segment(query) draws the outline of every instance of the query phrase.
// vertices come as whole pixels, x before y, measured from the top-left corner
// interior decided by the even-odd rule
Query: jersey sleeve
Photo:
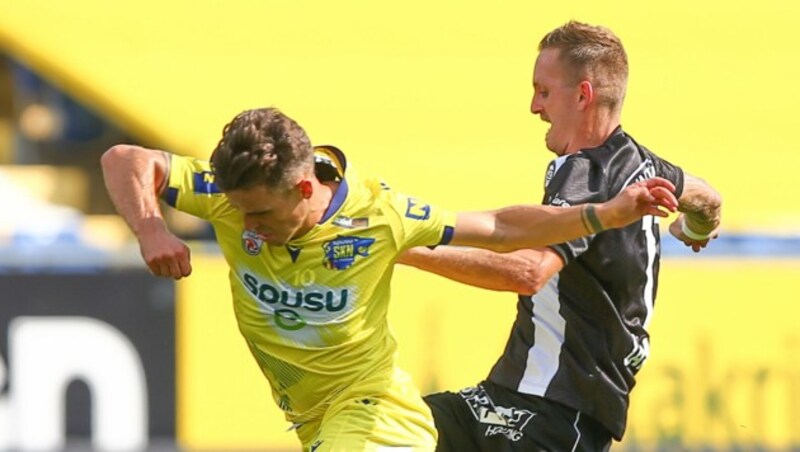
[[[453,235],[456,217],[454,212],[448,211],[427,203],[420,199],[395,192],[387,188],[384,193],[389,208],[392,212],[393,232],[399,250],[403,250],[417,246],[435,246],[449,243]]]
[[[653,154],[652,154],[656,175],[672,182],[676,188],[675,193],[676,199],[680,197],[684,188],[684,173],[681,168]]]
[[[162,197],[167,204],[179,210],[210,221],[233,210],[224,195],[218,188],[214,182],[214,175],[207,161],[176,155],[171,155],[168,185]]]

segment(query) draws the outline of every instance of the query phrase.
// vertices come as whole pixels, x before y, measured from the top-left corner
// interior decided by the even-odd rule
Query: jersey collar
[[[322,224],[332,217],[341,207],[346,199],[349,192],[349,187],[345,175],[347,164],[346,158],[343,152],[339,149],[330,145],[314,146],[316,165],[326,165],[333,166],[337,171],[339,178],[339,185],[329,205],[318,224]]]

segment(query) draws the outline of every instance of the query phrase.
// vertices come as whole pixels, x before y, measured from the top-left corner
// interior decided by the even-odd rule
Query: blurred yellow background
[[[800,103],[800,91],[791,88],[800,68],[795,46],[800,40],[800,3],[782,0],[707,2],[680,0],[659,3],[630,1],[504,2],[491,7],[484,2],[410,0],[396,5],[359,0],[345,2],[240,0],[227,2],[208,0],[141,1],[125,5],[99,0],[61,2],[0,0],[0,41],[10,51],[137,136],[176,152],[207,156],[220,136],[223,125],[242,109],[275,105],[303,124],[316,144],[337,143],[361,168],[379,173],[394,185],[453,208],[483,208],[540,198],[544,167],[551,157],[543,145],[544,124],[528,112],[535,47],[543,34],[571,18],[609,26],[623,39],[630,57],[630,82],[622,124],[642,143],[713,183],[725,196],[728,229],[797,228],[799,191],[792,182],[800,160],[794,107]]]
[[[452,209],[480,209],[541,200],[543,173],[551,157],[543,145],[545,124],[529,113],[532,67],[540,37],[570,18],[608,26],[624,40],[629,57],[631,75],[622,124],[639,142],[714,185],[725,196],[724,233],[793,234],[800,232],[800,191],[793,182],[800,160],[795,106],[800,104],[800,93],[793,85],[800,71],[796,47],[800,40],[800,3],[783,0],[637,2],[633,1],[507,2],[407,1],[403,3],[239,0],[235,1],[144,0],[126,4],[96,0],[76,0],[68,2],[0,0],[0,45],[88,105],[98,109],[135,137],[175,152],[207,157],[225,125],[241,109],[276,105],[305,127],[315,144],[336,144],[362,172],[376,172],[397,188]],[[627,444],[675,444],[675,437],[696,446],[738,444],[800,445],[800,347],[795,323],[800,260],[766,257],[663,261],[657,314],[653,324],[652,356],[634,391]],[[268,388],[234,328],[224,264],[218,256],[199,254],[192,278],[179,284],[178,425],[181,444],[198,448],[296,446],[296,440],[270,399]],[[486,375],[502,348],[513,319],[515,296],[469,288],[406,268],[397,268],[391,317],[400,343],[402,361],[425,391],[471,385]]]

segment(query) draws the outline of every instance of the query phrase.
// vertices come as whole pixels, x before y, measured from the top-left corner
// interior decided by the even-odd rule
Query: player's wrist
[[[581,218],[585,228],[589,234],[595,234],[607,229],[604,225],[607,223],[601,220],[601,216],[607,216],[603,205],[589,204],[585,204],[581,210]]]
[[[154,215],[140,220],[130,226],[133,233],[137,238],[141,239],[141,238],[156,234],[161,234],[168,230],[166,223],[162,217]]]
[[[695,241],[701,241],[708,240],[711,236],[711,232],[705,233],[699,233],[695,231],[690,228],[687,221],[685,217],[681,223],[681,230],[683,234],[688,238]]]

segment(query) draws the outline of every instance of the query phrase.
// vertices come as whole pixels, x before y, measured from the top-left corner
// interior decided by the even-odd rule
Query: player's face
[[[293,238],[299,237],[309,230],[313,225],[308,225],[309,219],[309,202],[301,193],[298,187],[294,186],[287,191],[278,189],[270,189],[263,185],[258,185],[251,188],[233,190],[225,193],[233,206],[243,213],[244,228],[255,232],[269,245],[283,245]]]
[[[562,155],[576,151],[576,144],[578,140],[580,91],[579,84],[574,82],[575,78],[570,76],[567,72],[567,68],[558,59],[560,49],[547,48],[541,51],[536,61],[533,79],[534,93],[531,105],[531,112],[550,124],[550,128],[547,132],[545,138],[547,148],[558,155]]]

